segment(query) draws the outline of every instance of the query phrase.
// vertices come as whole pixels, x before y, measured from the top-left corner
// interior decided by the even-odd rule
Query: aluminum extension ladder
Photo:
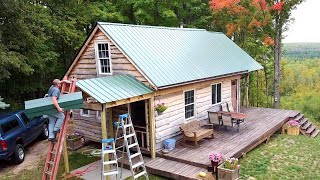
[[[119,117],[118,122],[114,122],[114,124],[117,128],[116,133],[115,144],[117,143],[116,142],[122,139],[123,142],[121,146],[116,147],[116,151],[122,148],[122,156],[118,158],[120,159],[124,157],[125,149],[126,148],[127,157],[129,162],[131,172],[133,180],[134,180],[144,175],[147,180],[149,179],[140,149],[134,129],[131,118],[129,114],[121,114],[123,115],[119,115]],[[136,152],[132,154],[132,149],[134,149],[135,147]],[[133,163],[133,158],[139,158],[134,162]],[[122,169],[120,173],[120,178],[122,178]],[[123,168],[123,164],[122,162],[121,168]]]
[[[49,150],[46,159],[42,177],[42,180],[55,180],[57,175],[63,147],[63,144],[65,140],[67,128],[67,125],[70,118],[70,110],[68,110],[64,112],[65,117],[63,123],[60,129],[60,133],[58,133],[58,142],[51,142],[49,146]],[[61,94],[67,94],[75,92],[75,88],[76,80],[77,79],[73,78],[69,81],[68,79],[67,81],[67,77],[64,77],[63,81],[60,82],[62,83],[61,90]]]
[[[102,150],[101,155],[102,153],[101,161],[102,159],[102,164],[101,179],[104,180],[106,179],[106,177],[116,176],[116,180],[120,180],[119,173],[118,161],[115,146],[115,142],[113,138],[108,138],[110,139],[103,139],[102,142]],[[109,160],[107,161],[103,160],[105,159],[105,155],[108,155],[106,154],[111,155],[113,156],[109,156]],[[106,166],[108,166],[111,168],[108,170],[106,170]],[[116,167],[112,169],[111,169],[114,165]]]

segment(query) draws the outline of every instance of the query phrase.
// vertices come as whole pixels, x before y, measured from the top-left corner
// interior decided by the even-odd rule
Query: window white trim
[[[196,106],[196,90],[194,89],[191,89],[183,91],[183,105],[184,103],[183,110],[184,108],[183,113],[184,111],[183,115],[185,120],[188,120],[193,119],[197,117]],[[194,91],[194,102],[186,105],[185,102],[185,92],[189,92],[187,91]],[[192,103],[194,107],[194,115],[190,117],[186,118],[185,114],[186,112],[185,113],[185,108],[187,105],[191,105]]]
[[[80,109],[80,115],[86,117],[90,117],[90,110],[86,109]],[[84,110],[87,110],[87,113],[84,113]]]
[[[211,84],[210,88],[211,88],[211,105],[217,105],[222,103],[223,101],[222,92],[222,88],[223,90],[222,85],[224,83],[220,82],[215,83]],[[213,93],[212,89],[214,88],[212,88],[214,85],[218,85],[216,84],[221,84],[220,97],[221,95],[220,100],[220,102],[214,103],[213,102],[213,97],[212,99]],[[217,99],[217,93],[216,94],[216,101]],[[217,91],[217,89],[215,90]]]
[[[95,41],[95,57],[97,66],[97,70],[98,74],[105,75],[111,75],[113,74],[112,67],[111,53],[110,46],[109,42],[103,41]],[[99,56],[98,45],[100,44],[107,44],[108,48],[108,53],[109,57],[108,58],[110,66],[110,71],[109,73],[105,73],[101,72],[101,62]]]

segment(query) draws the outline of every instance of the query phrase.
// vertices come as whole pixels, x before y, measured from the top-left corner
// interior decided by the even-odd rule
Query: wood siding
[[[197,84],[194,84],[195,96],[195,118],[185,120],[184,113],[184,91],[193,89],[187,89],[172,93],[158,96],[155,97],[155,105],[159,103],[165,103],[166,106],[168,106],[168,109],[160,115],[156,115],[155,119],[156,133],[156,144],[157,149],[162,148],[162,141],[169,138],[173,138],[180,139],[180,135],[181,133],[179,128],[183,123],[197,119],[198,120],[203,120],[205,124],[209,116],[208,115],[207,111],[212,108],[217,108],[218,111],[220,107],[220,103],[216,105],[212,105],[211,93],[211,84],[222,82],[222,102],[231,102],[231,80],[238,77],[228,77],[230,78],[221,79],[203,86],[197,86]]]
[[[111,52],[111,60],[113,75],[129,74],[135,77],[139,80],[147,84],[149,83],[145,78],[124,55],[116,46],[102,31],[98,29],[79,58],[75,65],[70,72],[69,76],[74,76],[80,79],[86,79],[98,77],[103,76],[108,76],[106,75],[98,75],[97,62],[95,56],[95,42],[105,42],[109,43]]]

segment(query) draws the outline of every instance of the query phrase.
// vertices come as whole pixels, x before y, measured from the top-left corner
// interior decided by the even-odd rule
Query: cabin
[[[241,79],[247,77],[250,72],[259,70],[263,67],[258,63],[224,34],[217,32],[212,32],[202,29],[148,26],[98,22],[79,52],[65,75],[69,77],[73,76],[78,79],[77,86],[78,91],[83,91],[84,109],[73,110],[75,132],[90,140],[100,142],[102,138],[113,137],[115,132],[113,122],[117,121],[120,114],[130,113],[141,149],[155,158],[156,152],[163,147],[163,141],[169,138],[179,139],[182,137],[179,127],[184,123],[195,120],[200,120],[205,124],[208,120],[208,109],[214,109],[219,110],[221,103],[228,102],[232,104],[235,111],[240,112],[240,93]],[[163,113],[159,113],[154,109],[157,105],[163,103],[167,108]]]

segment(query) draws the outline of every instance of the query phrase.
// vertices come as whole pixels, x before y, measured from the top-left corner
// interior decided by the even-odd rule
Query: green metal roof
[[[26,108],[25,114],[30,118],[38,116],[45,115],[53,114],[58,112],[56,108],[54,106],[52,102],[51,97],[47,97],[45,98],[35,99],[33,100],[25,101],[25,110]],[[78,109],[82,108],[83,105],[82,92],[76,92],[74,93],[68,94],[64,94],[59,97],[58,102],[61,108],[65,110]]]
[[[258,70],[264,68],[226,36],[222,33],[210,32],[203,29],[175,28],[121,24],[99,22],[98,24],[104,32],[110,36],[124,52],[157,87],[162,87],[181,83],[224,75],[238,72]]]
[[[136,79],[130,75],[118,75],[116,76],[110,76],[83,80],[79,80],[76,85],[82,90],[97,100],[98,102],[103,103],[111,102],[129,98],[154,92],[154,90]]]

